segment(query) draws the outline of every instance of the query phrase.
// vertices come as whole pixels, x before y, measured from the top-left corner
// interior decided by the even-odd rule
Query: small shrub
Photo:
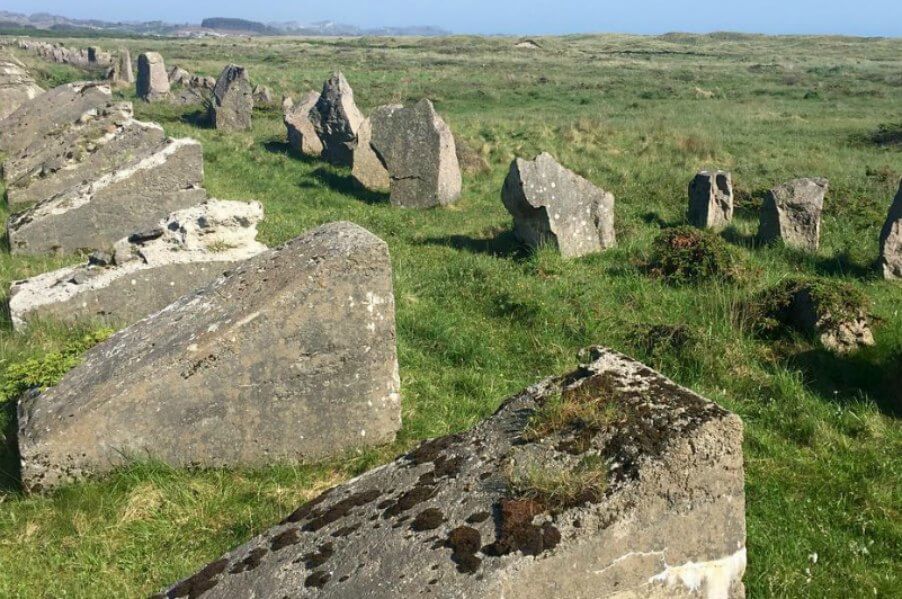
[[[871,134],[871,140],[874,144],[887,147],[891,147],[902,146],[902,122],[897,123],[887,123],[879,125],[877,129]]]
[[[718,236],[710,232],[687,226],[682,226],[663,231],[653,242],[651,259],[649,264],[650,272],[673,284],[692,283],[710,279],[730,280],[734,275],[734,260],[725,242]]]
[[[66,373],[79,364],[83,353],[95,345],[107,339],[113,333],[113,329],[102,329],[85,335],[67,344],[59,351],[50,352],[38,357],[33,357],[7,364],[0,375],[0,403],[14,400],[30,389],[36,388],[42,390],[58,383]]]

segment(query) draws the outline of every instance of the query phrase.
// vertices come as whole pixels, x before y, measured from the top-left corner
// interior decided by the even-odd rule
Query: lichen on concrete
[[[226,565],[216,576],[198,575],[207,588],[205,596],[390,597],[688,597],[700,594],[714,599],[742,597],[745,548],[742,425],[740,419],[622,354],[593,347],[584,366],[567,375],[543,381],[506,400],[498,412],[469,431],[424,442],[405,456],[330,490],[294,512],[281,523],[213,563]],[[609,482],[604,492],[567,505],[515,496],[507,476],[513,460],[526,458],[561,467],[595,455]],[[579,456],[556,448],[574,430],[569,424],[537,437],[525,435],[532,417],[548,401],[563,394],[595,395],[604,390],[604,400],[618,404],[618,419],[594,431],[589,444]],[[161,594],[178,598],[194,576]],[[290,534],[291,545],[272,552],[273,542]]]

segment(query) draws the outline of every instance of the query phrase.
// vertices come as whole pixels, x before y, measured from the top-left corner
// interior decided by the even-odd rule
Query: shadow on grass
[[[852,277],[860,279],[867,279],[876,277],[878,269],[876,260],[867,264],[863,264],[852,258],[848,251],[844,251],[829,257],[815,257],[813,263],[814,270],[821,276],[841,276]]]
[[[213,125],[211,117],[208,111],[204,109],[200,109],[182,115],[179,120],[183,123],[202,129],[212,129]]]
[[[741,232],[735,225],[731,225],[722,231],[721,235],[724,240],[733,245],[749,249],[754,249],[760,246],[756,234],[748,234]]]
[[[324,168],[318,168],[312,172],[312,176],[322,184],[337,192],[354,198],[364,203],[372,205],[385,204],[390,200],[388,194],[372,191],[363,187],[358,183],[349,175],[341,175]]]
[[[654,225],[662,229],[671,228],[686,224],[685,219],[681,219],[669,221],[665,220],[658,212],[651,211],[645,213],[640,217],[643,222],[647,224]]]
[[[464,235],[455,235],[427,238],[420,243],[427,245],[445,246],[470,252],[505,258],[511,258],[519,261],[526,260],[531,254],[529,248],[520,242],[511,230],[505,230],[489,238],[479,239]]]
[[[292,147],[288,142],[272,140],[261,144],[264,150],[270,153],[284,155],[294,160],[311,165],[319,164],[321,162],[319,158],[303,154]]]
[[[0,494],[16,493],[21,490],[21,476],[19,456],[17,441],[16,401],[8,401],[0,404]]]
[[[875,359],[875,352],[866,349],[850,355],[839,355],[822,348],[817,348],[797,354],[789,358],[789,365],[801,371],[808,387],[829,401],[841,404],[852,402],[866,396],[872,400],[883,414],[896,418],[902,416],[902,354],[891,355],[885,359]]]

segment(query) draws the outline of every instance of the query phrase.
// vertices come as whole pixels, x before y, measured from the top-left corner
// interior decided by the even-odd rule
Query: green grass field
[[[0,427],[9,442],[0,446],[0,597],[145,597],[271,525],[323,488],[395,456],[418,440],[464,429],[492,412],[506,396],[541,378],[574,368],[579,348],[599,343],[626,352],[741,415],[745,422],[749,567],[745,579],[751,597],[899,597],[902,476],[902,286],[882,281],[875,268],[879,232],[902,173],[902,39],[669,35],[658,37],[590,36],[541,39],[542,50],[517,49],[507,38],[123,40],[133,54],[152,49],[195,74],[216,75],[229,60],[248,67],[252,80],[292,96],[320,87],[332,68],[345,72],[364,111],[385,103],[431,98],[452,128],[466,158],[462,199],[449,209],[407,211],[390,207],[385,196],[355,189],[349,171],[289,153],[279,110],[257,110],[251,133],[225,134],[195,125],[197,109],[135,103],[138,118],[159,121],[170,135],[195,137],[204,143],[206,187],[214,198],[260,200],[267,211],[260,238],[271,246],[324,222],[353,220],[389,242],[394,268],[404,425],[396,444],[319,465],[277,466],[261,471],[182,472],[147,464],[38,498],[18,491],[12,400],[0,405]],[[542,150],[616,196],[618,247],[599,255],[566,262],[549,251],[525,252],[516,243],[499,194],[513,157],[532,157]],[[752,334],[742,302],[761,290],[797,273],[844,280],[858,287],[872,302],[877,346],[840,357],[797,335],[768,341]],[[697,168],[732,170],[738,201],[735,225],[723,233],[741,264],[735,281],[674,286],[648,275],[642,264],[661,229],[685,223],[686,185]],[[820,252],[809,256],[779,247],[754,247],[758,207],[767,188],[799,175],[830,178]],[[13,335],[7,317],[0,325],[0,367],[59,350],[88,331],[40,327]],[[40,272],[67,260],[11,258],[5,250],[0,255],[0,294],[11,280]],[[640,335],[644,326],[685,324],[694,342],[683,346],[650,343]],[[83,73],[24,57],[47,86],[83,77]],[[120,43],[106,38],[100,45],[112,50]]]

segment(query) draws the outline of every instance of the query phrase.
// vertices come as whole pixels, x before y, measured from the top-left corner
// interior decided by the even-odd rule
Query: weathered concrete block
[[[389,192],[391,188],[391,181],[385,164],[372,146],[373,126],[373,118],[380,122],[384,119],[390,118],[391,114],[404,107],[400,105],[389,105],[376,108],[372,117],[365,119],[358,131],[358,141],[353,153],[353,161],[352,176],[359,184],[365,188],[377,191]]]
[[[324,148],[311,119],[311,111],[319,101],[320,94],[311,90],[297,103],[289,107],[284,116],[284,121],[287,131],[289,145],[303,155],[315,157],[321,156]]]
[[[94,109],[86,113],[76,122],[68,126],[61,126],[31,144],[18,155],[2,164],[4,175],[7,180],[7,200],[11,207],[48,200],[87,181],[95,181],[127,164],[154,151],[167,139],[162,129],[158,124],[138,121],[132,118],[132,104],[111,101],[100,109]]]
[[[460,197],[462,180],[453,136],[450,129],[435,111],[431,101],[424,99],[412,107],[379,111],[371,115],[372,133],[371,145],[386,166],[391,184],[390,202],[395,206],[420,208],[452,204]]]
[[[266,246],[256,241],[256,226],[263,216],[261,204],[210,199],[200,205],[177,212],[160,222],[158,227],[123,239],[116,243],[113,256],[102,260],[95,256],[86,264],[65,268],[13,283],[10,290],[9,308],[14,328],[21,331],[33,319],[49,319],[65,322],[93,319],[117,326],[127,326],[165,307],[182,296],[209,283],[236,264],[267,250]]]
[[[899,189],[889,210],[887,219],[882,229],[880,239],[880,260],[884,277],[888,280],[902,280],[902,180],[900,180]]]
[[[213,124],[216,129],[231,131],[237,131],[250,129],[254,103],[251,85],[245,68],[230,63],[221,73],[213,90]]]
[[[271,106],[275,104],[275,100],[272,91],[268,86],[262,85],[257,85],[253,90],[253,101],[255,105],[266,106]]]
[[[512,164],[502,190],[502,202],[514,218],[514,232],[519,240],[535,249],[545,244],[553,245],[564,257],[576,257],[605,250],[616,245],[614,222],[614,196],[562,166],[550,154],[542,153],[533,162],[517,158]]]
[[[766,197],[761,208],[758,238],[760,243],[770,243],[780,239],[789,247],[815,252],[819,249],[821,213],[823,209],[824,197],[828,190],[828,180],[821,178],[804,178],[790,181],[772,189]]]
[[[733,190],[730,172],[722,171],[700,171],[689,184],[689,197],[688,220],[693,226],[709,229],[722,229],[729,225],[733,217]]]
[[[161,55],[156,52],[146,52],[138,56],[138,70],[136,84],[136,95],[141,99],[149,102],[167,99],[171,89],[164,61]]]
[[[18,418],[23,485],[30,490],[48,489],[83,476],[105,472],[135,457],[155,459],[179,467],[259,466],[338,455],[350,448],[392,441],[401,423],[391,267],[386,243],[352,223],[334,223],[320,227],[284,245],[243,262],[229,274],[112,337],[86,354],[83,364],[67,374],[57,386],[19,403]]]
[[[5,152],[10,156],[14,156],[32,143],[57,128],[74,122],[89,110],[103,107],[111,99],[111,91],[108,83],[78,82],[62,85],[47,91],[21,106],[4,119],[0,128],[0,150]]]
[[[161,596],[248,597],[364,597],[375,599],[428,595],[448,598],[681,597],[737,598],[744,597],[745,537],[742,423],[739,418],[623,355],[595,347],[587,365],[566,376],[545,380],[508,399],[496,414],[467,432],[429,441],[402,458],[330,490],[293,513],[281,523],[169,589]],[[549,418],[551,404],[571,404],[588,420]],[[542,479],[560,481],[543,491]]]
[[[77,186],[10,217],[7,226],[11,251],[15,254],[66,253],[84,250],[108,250],[116,241],[138,229],[153,227],[170,213],[198,204],[206,198],[206,192],[201,186],[203,179],[203,161],[201,144],[191,139],[167,139],[152,152],[144,154],[97,179]]]
[[[135,83],[135,80],[130,53],[128,48],[123,47],[118,50],[117,55],[110,73],[109,78],[114,85],[121,86],[129,86]]]
[[[365,118],[354,102],[354,92],[342,73],[336,72],[326,81],[319,99],[309,113],[315,130],[323,145],[322,157],[333,164],[348,166],[352,165],[354,147],[356,146],[358,130]]]
[[[43,91],[29,74],[22,63],[10,56],[0,54],[0,120],[4,119],[12,113],[24,103],[29,101],[40,95]]]
[[[188,71],[176,65],[169,69],[168,74],[168,78],[170,86],[177,85],[189,85],[192,77]]]

